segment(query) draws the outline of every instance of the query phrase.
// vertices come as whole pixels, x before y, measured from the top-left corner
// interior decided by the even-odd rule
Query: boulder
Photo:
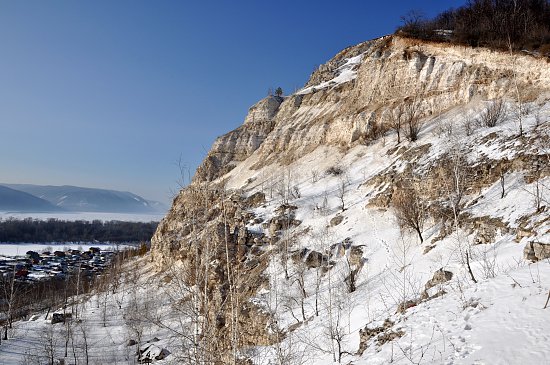
[[[532,242],[527,243],[524,249],[524,258],[534,262],[548,258],[550,258],[550,244],[546,244],[532,241]]]
[[[317,268],[321,266],[322,266],[323,262],[327,262],[327,258],[321,253],[316,251],[310,251],[306,258],[305,262],[308,267],[311,268]]]
[[[449,271],[444,270],[441,268],[435,272],[432,278],[425,285],[425,289],[426,291],[431,288],[435,286],[446,282],[451,280],[453,276],[453,273]]]
[[[247,198],[244,203],[247,207],[252,208],[258,207],[262,205],[266,202],[265,194],[262,192],[256,192]]]
[[[330,220],[330,226],[336,226],[340,224],[343,221],[344,217],[340,215],[338,215],[334,217]]]
[[[72,314],[70,313],[53,313],[52,316],[51,320],[51,324],[61,323],[65,323],[66,320],[72,318]]]

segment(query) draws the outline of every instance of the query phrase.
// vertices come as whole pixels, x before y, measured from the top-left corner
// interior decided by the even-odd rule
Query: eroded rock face
[[[273,128],[273,119],[277,113],[280,106],[284,99],[276,96],[268,96],[251,107],[243,125],[232,131],[222,136],[217,138],[207,156],[201,165],[198,169],[194,179],[201,181],[212,181],[230,171],[238,162],[242,161],[251,155],[262,143]]]
[[[375,341],[378,346],[382,346],[384,343],[392,341],[401,337],[406,333],[402,330],[393,330],[392,328],[395,323],[389,319],[386,319],[382,325],[377,327],[371,328],[367,326],[364,328],[359,330],[360,340],[359,348],[357,354],[362,354],[367,348],[369,343],[373,338]]]
[[[278,111],[280,106],[284,99],[282,97],[276,96],[271,95],[261,100],[250,108],[244,122],[244,125],[252,125],[258,123],[269,122],[273,120],[276,115]]]
[[[190,288],[197,287],[202,289],[195,293],[201,302],[209,304],[200,310],[211,326],[208,330],[212,339],[211,344],[218,351],[220,359],[229,354],[230,342],[230,331],[234,328],[239,331],[240,346],[266,345],[273,342],[274,333],[266,331],[270,318],[268,314],[253,303],[246,302],[265,284],[266,278],[262,275],[268,262],[262,243],[264,238],[259,234],[248,230],[245,223],[254,217],[246,208],[251,202],[238,194],[231,194],[215,183],[201,184],[195,183],[180,192],[167,216],[159,225],[152,242],[151,257],[159,271],[167,272],[171,275],[177,275],[184,285]],[[231,300],[246,303],[233,310],[237,311],[237,322],[230,326],[232,313]],[[253,201],[263,201],[263,196],[256,196]],[[177,272],[170,271],[175,267],[182,268]],[[236,278],[231,284],[229,275]]]
[[[438,45],[393,36],[389,36],[362,43],[346,49],[315,71],[306,85],[309,91],[283,98],[272,96],[263,99],[251,107],[243,125],[217,139],[207,157],[197,171],[195,180],[212,181],[230,171],[239,163],[252,156],[247,166],[254,169],[273,163],[288,164],[321,145],[351,146],[363,142],[373,123],[396,104],[421,93],[422,99],[420,115],[429,116],[468,102],[476,98],[487,100],[513,94],[511,76],[515,74],[519,89],[528,91],[527,99],[532,99],[547,89],[544,80],[550,79],[550,70],[544,61],[529,56],[515,55],[479,48],[473,49],[455,45]],[[316,89],[316,85],[322,85],[332,79],[338,79],[342,66],[351,58],[360,55],[361,59],[354,69],[356,76],[347,81]],[[513,67],[519,63],[523,67]]]
[[[537,242],[533,241],[526,244],[524,251],[524,258],[533,262],[545,259],[550,257],[550,245]]]

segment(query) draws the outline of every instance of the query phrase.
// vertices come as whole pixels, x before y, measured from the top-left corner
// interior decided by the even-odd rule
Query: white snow
[[[320,84],[301,89],[295,94],[300,95],[307,94],[313,92],[314,90],[318,90],[336,86],[350,81],[357,77],[356,65],[357,67],[361,62],[362,54],[357,56],[346,59],[346,61],[344,64],[337,68],[337,76],[330,80],[323,82]]]
[[[459,254],[475,238],[471,233],[460,231],[436,242],[439,226],[431,221],[424,230],[425,242],[421,246],[413,234],[401,235],[392,212],[369,208],[366,204],[377,190],[363,183],[394,164],[399,172],[402,168],[387,151],[396,145],[393,137],[369,146],[358,146],[343,154],[338,148],[321,147],[287,167],[271,166],[259,171],[234,170],[228,184],[236,188],[246,185],[246,179],[255,176],[255,189],[263,188],[270,202],[254,211],[258,217],[269,218],[282,199],[275,194],[270,200],[269,185],[275,183],[274,176],[299,190],[300,198],[290,199],[290,204],[299,206],[295,217],[303,222],[293,232],[308,232],[297,236],[293,249],[307,248],[321,251],[347,238],[356,246],[362,246],[365,265],[359,274],[356,293],[346,293],[343,280],[349,273],[344,259],[335,258],[337,265],[331,270],[332,284],[325,279],[319,289],[321,306],[319,316],[315,316],[315,268],[306,272],[306,289],[305,310],[307,321],[289,335],[280,347],[298,357],[304,357],[303,364],[333,364],[336,343],[326,336],[336,317],[343,336],[344,364],[426,363],[431,364],[488,364],[545,363],[550,354],[550,349],[545,344],[550,322],[543,307],[550,288],[550,267],[547,261],[531,264],[523,259],[523,249],[529,238],[516,242],[514,233],[498,232],[493,244],[471,246],[472,268],[479,284],[472,282]],[[548,153],[549,146],[533,146],[508,140],[517,134],[517,126],[511,117],[495,128],[479,128],[473,136],[467,136],[456,127],[453,136],[439,135],[434,123],[424,126],[419,141],[408,146],[431,144],[430,151],[417,162],[421,166],[427,166],[444,153],[454,148],[467,148],[472,159],[476,155],[492,159],[513,158],[517,153],[511,146],[536,153]],[[517,228],[520,218],[533,215],[531,221],[540,223],[536,229],[536,241],[549,242],[548,210],[536,216],[534,201],[535,183],[526,183],[523,173],[511,171],[505,175],[505,197],[500,199],[500,181],[469,197],[468,213],[475,217],[489,216],[499,218],[513,229]],[[299,298],[300,294],[293,278],[300,273],[292,264],[290,270],[291,280],[284,280],[284,269],[279,260],[272,262],[269,271],[272,289],[258,293],[258,300],[276,315],[277,322],[283,329],[296,324],[301,315],[299,304],[280,305],[291,296]],[[449,293],[421,304],[397,315],[395,306],[405,298],[410,299],[418,296],[435,271],[441,268],[454,272],[453,281],[430,290],[431,296],[440,288]],[[372,328],[382,324],[386,318],[396,323],[391,330],[405,332],[403,337],[379,346],[372,340],[363,355],[356,353],[359,347],[359,331],[367,326]],[[277,363],[275,347],[255,348],[255,364]],[[346,211],[340,212],[338,190],[343,178],[347,181],[345,197]],[[465,108],[459,107],[440,117],[441,121],[458,120]],[[534,118],[531,114],[524,119],[525,135],[533,137]],[[550,195],[550,180],[542,177],[538,186],[547,200]],[[339,166],[345,171],[344,177],[326,174],[327,168]],[[330,219],[341,214],[345,219],[338,226],[328,228]],[[482,145],[478,141],[493,132],[499,137]],[[543,114],[548,112],[550,105],[545,103],[538,112]],[[425,248],[431,244],[436,246],[424,255]],[[255,231],[262,227],[250,226]]]

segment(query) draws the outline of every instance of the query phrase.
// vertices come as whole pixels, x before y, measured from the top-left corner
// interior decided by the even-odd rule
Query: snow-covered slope
[[[267,337],[255,344],[243,339],[238,351],[258,363],[312,364],[341,363],[513,363],[521,360],[536,361],[546,354],[537,347],[543,340],[524,323],[487,324],[508,307],[510,318],[537,321],[549,286],[545,261],[533,265],[524,258],[546,258],[549,231],[548,210],[549,163],[550,75],[545,60],[482,49],[420,42],[393,36],[370,41],[345,50],[314,73],[305,88],[276,105],[265,98],[250,111],[266,108],[256,144],[248,143],[255,134],[253,117],[237,130],[220,137],[198,171],[193,186],[181,192],[153,239],[153,259],[159,269],[177,260],[186,265],[204,265],[190,250],[210,244],[223,249],[224,225],[226,255],[216,256],[229,277],[235,274],[250,291],[241,298],[272,317],[264,321],[241,318],[244,326],[267,329]],[[412,114],[420,129],[418,139],[406,139],[407,130],[403,124],[400,144],[390,122],[399,110]],[[417,233],[399,220],[398,202],[405,208],[416,206],[423,218]],[[507,347],[517,332],[528,349],[510,360],[500,349]],[[229,290],[212,292],[226,303],[236,299]],[[250,268],[259,267],[265,282],[252,282]],[[498,109],[502,112],[495,127],[487,119]],[[227,324],[234,312],[220,304]],[[499,331],[502,344],[486,334]],[[220,331],[227,337],[239,324]],[[225,276],[219,274],[214,281],[223,282]]]
[[[157,364],[437,364],[486,364],[545,363],[550,354],[545,344],[550,323],[544,309],[550,288],[550,218],[550,73],[545,60],[482,49],[419,42],[397,37],[385,37],[348,48],[318,69],[299,93],[284,98],[268,97],[252,107],[243,126],[217,139],[190,186],[180,192],[153,238],[149,266],[129,265],[156,270],[141,289],[111,289],[114,299],[108,301],[115,322],[94,330],[104,335],[98,342],[106,353],[128,353],[121,339],[134,341],[145,328],[140,344],[155,336],[161,341],[156,352],[165,349],[171,354]],[[391,125],[399,111],[410,117],[403,119],[400,140]],[[408,138],[405,120],[414,121],[419,129],[417,138]],[[138,323],[124,317],[131,308],[140,314]],[[85,316],[99,315],[88,305]],[[137,358],[130,356],[116,360],[131,363]],[[144,283],[143,275],[128,282]],[[129,299],[134,291],[143,301]]]

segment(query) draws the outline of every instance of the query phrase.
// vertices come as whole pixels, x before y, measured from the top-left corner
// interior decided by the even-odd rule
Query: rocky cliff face
[[[288,267],[303,261],[308,263],[306,271],[318,269],[324,274],[345,258],[354,257],[353,265],[347,260],[346,283],[361,272],[367,251],[374,255],[375,249],[354,245],[352,237],[380,239],[362,227],[371,216],[357,220],[355,215],[391,208],[393,194],[411,176],[423,176],[422,195],[431,202],[425,208],[433,222],[432,235],[422,244],[425,255],[454,230],[448,203],[442,199],[454,182],[448,180],[459,152],[467,175],[461,209],[461,227],[476,243],[492,243],[496,236],[528,232],[525,237],[544,236],[548,220],[537,210],[508,220],[495,211],[493,216],[482,214],[476,205],[485,199],[485,191],[501,181],[525,175],[526,185],[550,176],[548,140],[540,137],[539,131],[548,130],[547,126],[535,126],[518,140],[517,132],[457,132],[471,113],[479,121],[479,111],[488,100],[503,99],[509,101],[508,120],[537,119],[540,113],[524,110],[522,105],[540,109],[546,119],[547,110],[542,108],[550,94],[550,70],[546,60],[524,55],[417,41],[390,35],[345,49],[313,73],[303,89],[285,98],[269,96],[251,107],[243,125],[217,139],[196,174],[191,185],[180,192],[152,240],[152,259],[159,269],[178,261],[199,271],[188,277],[188,286],[203,288],[204,314],[214,324],[220,352],[229,353],[231,348],[280,343],[296,326],[281,327],[257,295],[272,285],[265,270],[283,267],[289,287],[297,282],[288,271]],[[420,141],[394,145],[395,134],[373,132],[385,124],[387,115],[412,100],[418,102],[417,117],[423,121]],[[331,229],[333,240],[322,250],[310,243],[320,239],[312,231]],[[307,289],[303,288],[301,326],[307,324],[304,306]],[[323,178],[323,188],[316,187]],[[349,227],[348,219],[357,223]],[[287,306],[296,307],[296,300]]]
[[[231,170],[234,166],[248,157],[261,145],[272,130],[274,125],[274,119],[284,98],[276,96],[268,96],[250,108],[247,116],[242,126],[216,139],[206,158],[196,172],[195,180],[204,181],[211,181],[223,175]]]
[[[248,167],[253,169],[275,162],[286,164],[322,145],[336,145],[348,148],[363,141],[369,130],[369,124],[382,117],[383,113],[407,99],[422,95],[421,115],[428,116],[440,114],[453,107],[477,100],[487,100],[502,97],[516,98],[516,88],[522,92],[521,98],[525,101],[535,100],[539,94],[549,91],[547,81],[550,76],[550,70],[546,60],[538,59],[525,55],[515,55],[484,49],[475,49],[461,46],[434,44],[392,36],[388,36],[351,47],[343,51],[312,74],[305,88],[283,100],[273,97],[263,99],[251,108],[244,124],[240,127],[217,140],[197,173],[197,179],[209,181],[222,176],[255,152],[255,158],[249,160]],[[351,67],[346,67],[348,60],[353,60]]]

